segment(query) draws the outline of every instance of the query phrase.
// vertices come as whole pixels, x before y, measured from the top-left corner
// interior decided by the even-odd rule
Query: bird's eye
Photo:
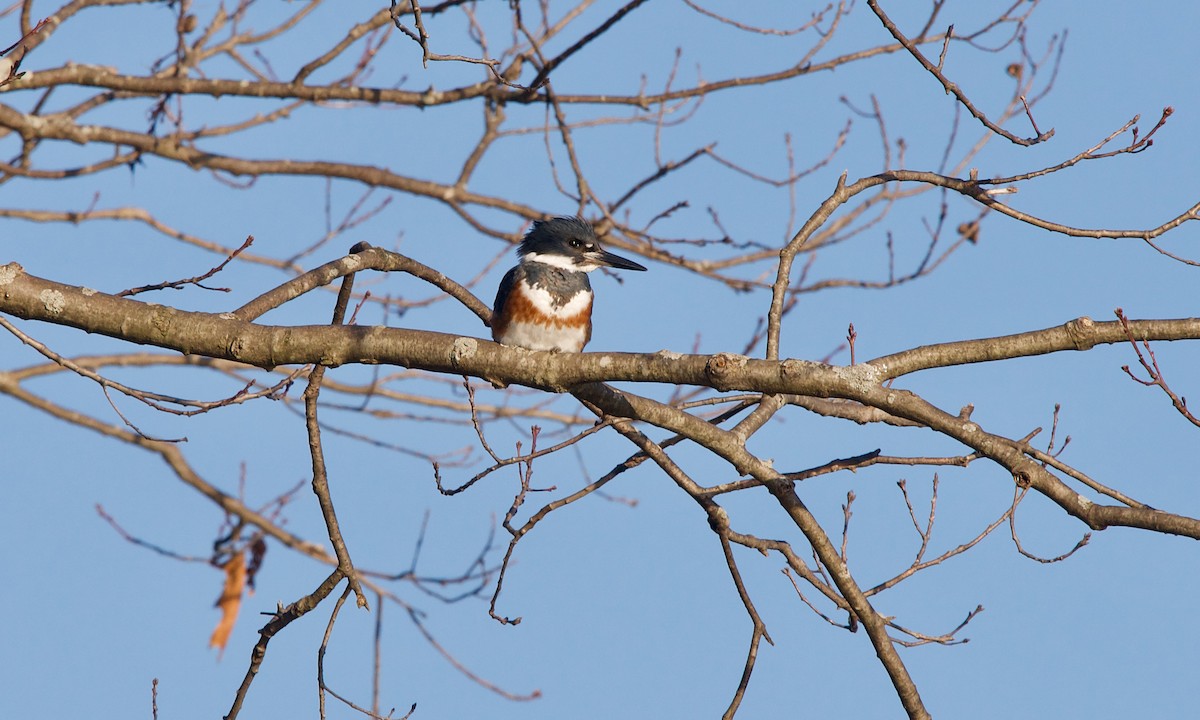
[[[574,248],[581,248],[584,244],[579,238],[574,238],[569,241],[570,246]]]

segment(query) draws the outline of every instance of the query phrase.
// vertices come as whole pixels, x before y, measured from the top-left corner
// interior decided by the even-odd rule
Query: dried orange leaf
[[[236,621],[246,583],[246,565],[244,555],[239,552],[231,557],[222,567],[225,572],[225,580],[221,595],[215,605],[222,610],[222,615],[210,639],[210,647],[218,647],[220,657],[223,653]]]

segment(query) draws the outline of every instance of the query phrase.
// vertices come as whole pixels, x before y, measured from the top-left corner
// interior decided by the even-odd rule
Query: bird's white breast
[[[566,303],[560,306],[555,306],[551,293],[542,288],[527,285],[522,291],[536,309],[544,315],[558,319],[574,318],[588,309],[592,302],[593,296],[592,291],[581,291],[577,293]]]
[[[587,340],[586,327],[567,326],[553,327],[534,323],[517,321],[509,324],[503,336],[498,339],[502,344],[540,351],[581,352]]]

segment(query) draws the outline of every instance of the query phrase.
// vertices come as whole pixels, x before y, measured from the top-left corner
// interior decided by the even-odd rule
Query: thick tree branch
[[[31,276],[16,263],[0,266],[0,311],[23,318],[63,325],[132,342],[264,367],[315,362],[330,366],[352,363],[384,364],[478,377],[502,377],[518,384],[557,391],[592,382],[611,381],[653,382],[705,386],[724,391],[744,391],[858,399],[855,394],[840,394],[843,388],[879,386],[881,382],[918,370],[1092,348],[1097,345],[1128,342],[1120,321],[1097,322],[1082,318],[1057,327],[994,339],[1001,348],[997,353],[988,351],[989,338],[926,346],[844,368],[799,359],[761,360],[723,353],[713,355],[608,353],[557,354],[506,347],[478,338],[420,330],[371,326],[272,326],[243,321],[233,314],[191,312],[120,297]],[[1129,321],[1129,327],[1139,337],[1151,341],[1200,340],[1200,318]]]

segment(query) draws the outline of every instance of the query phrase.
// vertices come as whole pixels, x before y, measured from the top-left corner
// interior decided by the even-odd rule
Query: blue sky
[[[221,575],[205,564],[176,562],[125,542],[95,513],[99,503],[133,534],[184,555],[207,557],[223,517],[172,476],[158,458],[58,422],[0,394],[7,516],[0,529],[8,581],[0,716],[150,717],[150,679],[159,678],[159,718],[214,718],[226,713],[267,610],[312,591],[325,568],[273,546],[223,659],[207,647]],[[715,717],[726,707],[740,674],[751,629],[702,512],[649,464],[605,488],[637,507],[593,497],[552,514],[520,544],[497,609],[524,622],[505,628],[488,617],[486,598],[445,605],[400,585],[438,641],[474,672],[513,693],[541,692],[533,702],[507,701],[452,669],[395,604],[384,607],[383,703],[422,718]],[[1110,528],[1067,561],[1046,566],[1019,556],[1003,527],[973,550],[875,599],[880,611],[921,632],[945,633],[981,604],[961,646],[906,649],[902,655],[935,717],[1183,717],[1196,701],[1197,635],[1189,621],[1198,586],[1194,541]],[[1169,1],[1112,13],[1059,2],[1036,10],[1027,38],[1034,55],[1069,30],[1053,92],[1034,109],[1039,126],[1057,131],[1050,143],[1025,149],[995,139],[970,165],[991,177],[1055,164],[1089,147],[1139,113],[1144,132],[1168,104],[1176,111],[1148,152],[1084,164],[1026,184],[1006,202],[1036,216],[1080,227],[1152,228],[1196,203],[1200,106],[1193,85],[1197,7]],[[818,360],[837,348],[852,321],[860,360],[928,343],[1040,329],[1084,315],[1107,321],[1118,306],[1135,318],[1195,316],[1195,268],[1171,260],[1136,241],[1086,240],[1047,233],[992,214],[977,244],[964,247],[931,276],[888,291],[836,289],[805,296],[783,326],[784,355]],[[917,373],[900,383],[950,412],[972,402],[978,423],[1014,438],[1050,423],[1057,402],[1067,462],[1151,505],[1195,517],[1200,511],[1194,454],[1198,435],[1159,392],[1132,383],[1119,368],[1136,361],[1128,347]],[[866,109],[876,96],[891,140],[905,138],[907,169],[937,169],[954,116],[953,101],[908,57],[899,54],[774,86],[717,94],[661,139],[663,159],[679,159],[713,141],[722,155],[773,177],[786,174],[784,133],[791,133],[799,167],[824,156],[849,118],[854,122],[844,150],[796,188],[797,218],[807,217],[845,170],[853,180],[882,169],[879,131],[838,99]],[[360,566],[395,572],[408,569],[424,515],[430,518],[418,569],[451,577],[468,567],[511,502],[518,478],[508,469],[453,499],[438,496],[427,463],[345,438],[326,436],[334,496],[353,557]],[[169,224],[234,247],[253,233],[257,252],[285,257],[325,232],[323,182],[267,177],[237,192],[201,174],[151,158],[136,170],[65,182],[16,181],[0,186],[0,208],[79,209],[141,204]],[[830,627],[798,600],[777,559],[739,551],[737,561],[770,632],[739,717],[900,717],[900,707],[865,636]],[[661,87],[678,45],[683,47],[677,84],[786,67],[808,48],[811,37],[771,38],[735,33],[674,3],[648,3],[554,76],[560,93]],[[429,109],[303,108],[285,123],[212,145],[254,157],[342,159],[446,181],[480,130],[479,109]],[[736,294],[660,263],[645,273],[593,278],[598,296],[592,350],[738,351],[770,300],[765,293]],[[220,258],[124,223],[42,224],[0,219],[0,262],[18,261],[32,274],[109,291],[204,271]],[[259,402],[183,420],[117,400],[132,421],[155,436],[188,436],[184,451],[205,478],[234,493],[244,464],[249,504],[263,504],[310,474],[303,423],[280,403]],[[879,467],[805,482],[800,494],[833,535],[848,491],[856,492],[849,562],[863,585],[905,568],[918,544],[895,481],[905,479],[921,514],[934,473],[928,468]],[[788,233],[789,197],[702,160],[647,193],[630,209],[641,222],[681,199],[691,203],[659,228],[672,237],[711,237],[710,204],[734,237],[778,245]],[[435,203],[397,194],[381,214],[302,261],[316,266],[361,240],[399,250],[465,280],[504,248]],[[169,48],[170,13],[159,7],[91,10],[61,27],[23,66],[33,72],[69,61],[113,66],[138,75]],[[751,446],[791,470],[879,448],[890,454],[957,454],[962,448],[927,431],[856,426],[792,411]],[[275,638],[242,717],[316,717],[315,657],[330,609],[324,606]],[[885,233],[893,233],[899,269],[918,262],[939,198],[933,193],[898,205],[883,222],[817,258],[811,278],[886,278]],[[970,539],[1012,503],[1012,481],[1001,468],[941,468],[934,553]],[[580,156],[599,195],[610,199],[653,170],[654,137],[644,125],[580,132]],[[483,165],[472,187],[561,213],[574,210],[554,189],[540,137],[505,144]],[[369,700],[374,613],[343,609],[326,660],[331,686],[361,702]],[[632,448],[612,433],[534,465],[535,484],[558,486],[526,507],[569,493],[628,457]],[[392,37],[370,82],[419,89],[478,80],[478,69],[435,63],[423,71],[412,43]],[[989,55],[954,46],[945,68],[984,109],[1007,100],[1012,49]],[[360,421],[331,412],[326,418],[424,452],[449,452],[475,442],[470,428],[412,421]],[[1045,557],[1069,551],[1086,529],[1034,496],[1022,503],[1016,525],[1025,548]],[[233,293],[165,292],[153,300],[196,310],[230,310],[286,277],[251,266],[218,277]],[[108,373],[140,386],[209,398],[237,390],[228,380],[166,368]],[[368,13],[364,3],[350,19],[328,8],[303,24],[314,45],[269,50],[282,76]],[[803,542],[761,492],[725,499],[740,530]],[[120,424],[94,383],[60,375],[28,384],[63,404]],[[21,329],[66,355],[130,351],[118,341],[22,322]],[[485,336],[472,314],[442,301],[389,324]],[[863,3],[820,58],[889,40]],[[1200,351],[1179,342],[1154,348],[1180,394],[1193,396]],[[330,298],[316,295],[263,318],[273,324],[325,322]],[[319,541],[321,517],[306,488],[287,509],[288,529]],[[1006,3],[949,3],[941,21],[966,30]],[[730,471],[684,446],[675,457],[702,483],[729,481]],[[188,99],[189,119],[255,111],[249,101]],[[106,148],[65,146],[38,155],[49,168],[105,156]],[[429,26],[440,52],[461,52],[461,20],[450,16]],[[431,292],[410,277],[364,279],[374,292],[426,297]],[[41,362],[33,350],[0,336],[0,371]],[[491,445],[509,454],[529,423],[491,425]],[[95,124],[143,125],[142,105],[88,116]],[[1186,224],[1162,244],[1198,260],[1197,227]],[[330,191],[336,217],[360,197],[362,186],[336,182]],[[801,25],[810,10],[786,18],[739,6],[747,22]],[[966,200],[947,198],[950,227],[978,214]],[[514,125],[540,126],[542,108],[510,107]],[[964,118],[954,150],[961,154],[983,131]],[[593,28],[619,5],[600,2],[580,19]],[[474,291],[488,302],[508,257]],[[346,366],[329,378],[366,381],[372,370]],[[461,482],[485,464],[476,450],[472,466],[444,471]],[[911,33],[920,15],[884,6]],[[26,109],[35,95],[8,92],[0,101]],[[512,233],[520,223],[494,212],[486,220]],[[13,15],[0,18],[0,40],[17,35]],[[0,137],[0,158],[16,154],[14,138]],[[628,388],[663,399],[670,388]],[[609,111],[570,107],[577,119]],[[503,393],[485,390],[481,402],[503,402]],[[333,703],[329,717],[354,716]],[[1031,135],[1021,118],[1007,127]],[[552,406],[573,413],[570,397]]]

